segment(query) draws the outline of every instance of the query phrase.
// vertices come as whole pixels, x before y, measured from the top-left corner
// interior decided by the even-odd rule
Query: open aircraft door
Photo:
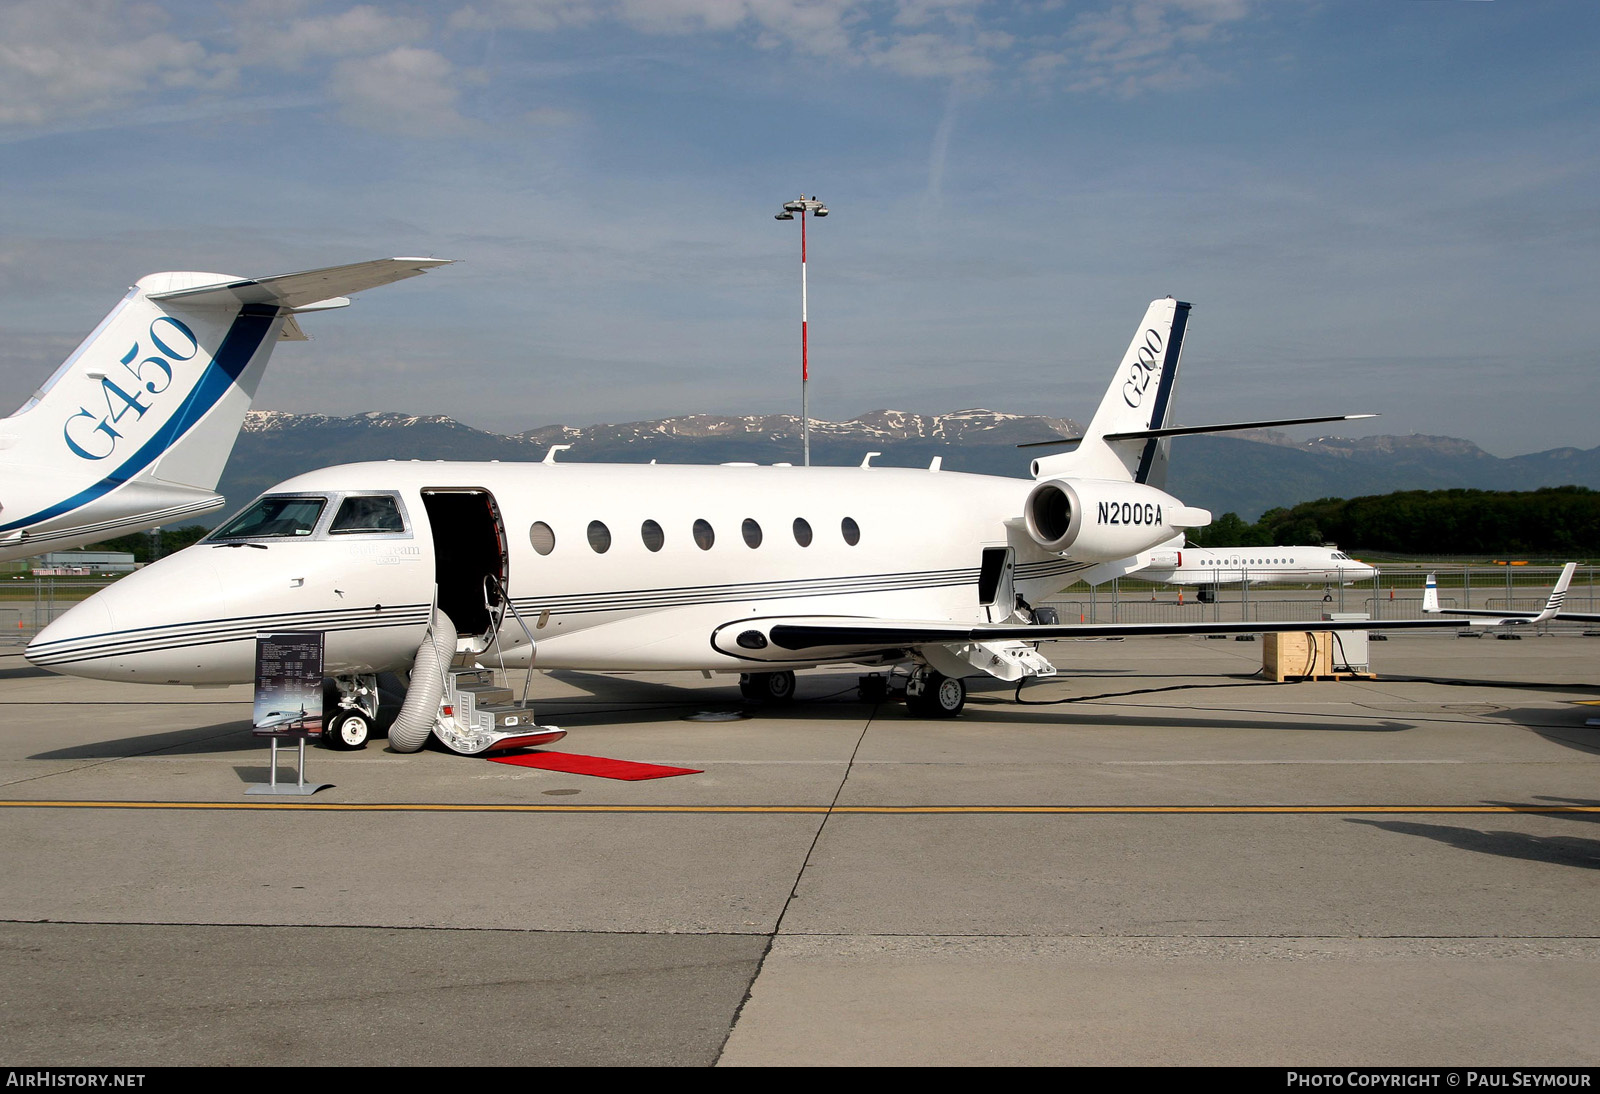
[[[473,653],[488,648],[499,629],[507,604],[505,593],[509,577],[507,543],[502,519],[493,495],[488,490],[468,488],[424,488],[421,493],[428,516],[434,550],[438,605],[454,624],[458,635],[472,639]]]
[[[1016,599],[1014,584],[1015,554],[1011,547],[995,547],[983,549],[978,586],[979,603],[986,608],[988,622],[1001,622],[1010,618],[1015,611]]]

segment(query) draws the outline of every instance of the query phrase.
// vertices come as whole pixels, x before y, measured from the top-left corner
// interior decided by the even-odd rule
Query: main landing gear
[[[908,712],[915,717],[926,718],[954,718],[963,710],[966,697],[966,685],[962,679],[948,677],[923,665],[915,670],[907,684],[905,696]]]
[[[795,696],[796,680],[794,671],[762,673],[741,673],[739,683],[741,694],[746,700],[766,704],[780,705],[792,702]]]
[[[954,718],[963,710],[967,693],[965,680],[946,676],[927,666],[921,666],[914,670],[907,683],[904,695],[908,712],[914,717],[932,719]],[[782,672],[744,673],[740,675],[740,692],[747,701],[768,705],[779,705],[793,702],[795,695],[795,675],[791,670]],[[863,700],[871,702],[881,701],[889,696],[888,677],[874,675],[860,678],[858,692]]]

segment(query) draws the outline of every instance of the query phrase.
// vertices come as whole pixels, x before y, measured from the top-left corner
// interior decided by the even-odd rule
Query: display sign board
[[[323,664],[324,634],[320,632],[284,632],[256,635],[256,674],[253,724],[255,735],[283,738],[313,738],[321,735],[323,727]]]

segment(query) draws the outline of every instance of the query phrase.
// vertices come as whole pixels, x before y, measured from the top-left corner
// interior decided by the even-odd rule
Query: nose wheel
[[[341,710],[330,719],[323,731],[324,742],[331,748],[343,751],[362,749],[367,743],[372,733],[372,722],[366,714],[357,710]]]

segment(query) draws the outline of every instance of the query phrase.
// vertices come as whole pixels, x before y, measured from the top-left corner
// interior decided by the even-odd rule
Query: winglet
[[[1436,575],[1431,572],[1427,575],[1422,608],[1422,612],[1430,614],[1439,614],[1441,610],[1439,605],[1436,579]]]

